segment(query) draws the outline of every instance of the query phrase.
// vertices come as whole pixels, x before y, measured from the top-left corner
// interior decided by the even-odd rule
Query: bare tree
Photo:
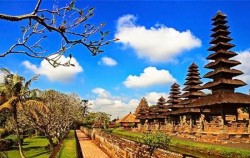
[[[3,14],[0,13],[0,19],[9,21],[14,22],[23,21],[27,21],[27,25],[22,27],[22,37],[17,40],[17,43],[13,44],[6,52],[0,53],[0,57],[4,57],[10,54],[24,54],[30,57],[34,58],[38,58],[47,60],[52,66],[56,67],[61,65],[66,66],[74,66],[70,61],[72,57],[72,54],[68,54],[69,60],[63,63],[60,60],[61,56],[66,54],[67,50],[77,45],[81,45],[87,48],[94,56],[102,52],[101,47],[108,44],[112,41],[115,41],[119,39],[105,40],[105,38],[109,32],[102,32],[101,30],[105,24],[101,23],[97,25],[90,24],[88,20],[94,15],[94,8],[89,8],[88,10],[78,9],[75,5],[77,0],[70,0],[69,4],[63,7],[54,4],[52,9],[45,8],[41,8],[42,0],[38,0],[32,12],[26,14],[15,16]],[[53,32],[61,37],[60,45],[57,51],[52,53],[48,53],[46,49],[42,46],[42,42],[48,38],[48,32]],[[98,40],[90,40],[94,34],[99,32],[100,36]]]

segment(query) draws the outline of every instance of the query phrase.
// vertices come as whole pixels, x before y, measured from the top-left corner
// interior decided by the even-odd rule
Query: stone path
[[[80,144],[81,150],[82,148],[83,157],[86,158],[110,158],[95,144],[94,143],[94,142],[90,139],[80,130],[76,130],[76,133]]]

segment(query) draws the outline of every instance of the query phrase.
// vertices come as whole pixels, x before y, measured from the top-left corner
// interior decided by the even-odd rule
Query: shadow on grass
[[[28,156],[25,158],[33,158],[41,155],[48,154],[49,155],[51,151],[52,150],[47,150],[49,151],[45,151],[34,155]]]

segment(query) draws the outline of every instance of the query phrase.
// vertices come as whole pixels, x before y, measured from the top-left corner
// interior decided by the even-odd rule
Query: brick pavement
[[[90,139],[80,130],[76,130],[76,133],[80,144],[81,150],[82,148],[83,157],[86,158],[110,158],[95,144],[94,143],[94,142]]]

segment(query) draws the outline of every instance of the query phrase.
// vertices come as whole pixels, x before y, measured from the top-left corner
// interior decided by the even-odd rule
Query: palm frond
[[[24,103],[26,107],[28,107],[30,109],[34,109],[38,110],[42,112],[47,112],[45,113],[49,112],[49,109],[43,102],[35,100],[29,100]]]
[[[14,111],[14,106],[13,106],[17,100],[17,97],[14,97],[10,98],[7,102],[3,103],[0,107],[0,111],[5,110],[3,109],[7,109],[12,112]]]
[[[11,75],[11,73],[8,69],[4,68],[0,68],[0,72],[1,71],[6,74],[9,75]]]
[[[36,75],[34,76],[29,80],[26,82],[24,88],[27,89],[28,89],[29,85],[30,87],[31,82],[38,79],[39,75]]]
[[[41,115],[45,115],[46,114],[50,111],[48,107],[42,102],[35,100],[29,100],[24,103],[25,108],[24,106],[23,109],[27,110],[25,111],[31,114],[33,118],[34,117],[37,121],[39,120]]]

